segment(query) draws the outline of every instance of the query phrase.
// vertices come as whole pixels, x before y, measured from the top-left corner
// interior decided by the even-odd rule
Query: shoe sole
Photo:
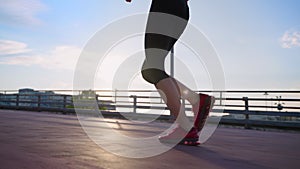
[[[180,141],[177,139],[160,139],[158,140],[162,143],[171,144],[175,144],[186,145],[193,146],[200,145],[199,138],[185,138]]]
[[[181,140],[179,144],[183,145],[192,146],[196,146],[202,144],[200,143],[198,138],[186,138],[182,140],[182,142]]]

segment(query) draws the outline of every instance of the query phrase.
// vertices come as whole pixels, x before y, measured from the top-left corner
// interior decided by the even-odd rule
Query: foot
[[[197,129],[193,127],[189,132],[186,131],[180,127],[176,127],[173,131],[163,136],[160,136],[159,139],[162,143],[168,143],[188,145],[198,145],[200,144],[198,140],[199,138],[198,131]]]
[[[200,98],[198,109],[197,114],[196,112],[194,125],[197,129],[199,133],[203,128],[209,114],[214,104],[215,100],[216,99],[212,96],[207,95],[203,94],[199,94]]]
[[[198,131],[194,126],[187,134],[179,143],[179,144],[193,146],[200,145]]]

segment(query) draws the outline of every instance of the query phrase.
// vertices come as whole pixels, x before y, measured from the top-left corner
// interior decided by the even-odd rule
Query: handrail
[[[41,111],[45,110],[50,111],[60,111],[64,113],[70,112],[74,114],[74,107],[73,100],[79,97],[85,97],[85,100],[81,100],[82,106],[79,108],[88,109],[94,108],[95,100],[100,109],[112,114],[119,111],[123,108],[126,108],[130,110],[134,113],[139,113],[139,111],[144,109],[163,110],[167,109],[156,90],[88,90],[87,95],[79,95],[84,92],[80,90],[52,90],[56,93],[49,93],[49,90],[44,90],[34,91],[34,93],[17,93],[17,90],[0,90],[0,108],[11,109],[25,109]],[[272,127],[285,127],[289,126],[294,129],[300,129],[300,91],[296,90],[224,90],[201,90],[200,92],[216,94],[216,105],[224,106],[224,110],[220,111],[214,109],[215,113],[219,112],[223,113],[222,124],[239,125],[244,125],[245,128],[250,128],[254,126],[263,124],[270,127],[270,123],[281,122],[277,125]],[[191,105],[186,104],[186,110],[191,112]],[[244,116],[244,118],[236,118],[237,115]],[[149,93],[157,93],[157,95],[153,95]],[[281,96],[275,96],[279,94]],[[260,118],[263,120],[258,120]]]

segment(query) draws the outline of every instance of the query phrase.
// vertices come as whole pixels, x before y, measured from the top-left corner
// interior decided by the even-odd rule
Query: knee
[[[148,82],[155,85],[156,84],[161,80],[169,77],[169,75],[164,71],[158,69],[152,68],[150,69],[145,69],[141,71],[142,75],[143,78]]]

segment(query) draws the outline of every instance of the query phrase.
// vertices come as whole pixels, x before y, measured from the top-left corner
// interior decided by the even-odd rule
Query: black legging
[[[189,9],[186,0],[152,0],[150,11],[148,18],[145,37],[145,50],[146,58],[143,65],[142,70],[142,75],[145,80],[153,84],[157,84],[160,80],[170,77],[165,71],[164,67],[164,63],[165,59],[169,52],[176,42],[181,34],[182,34],[186,26],[189,19]],[[164,20],[162,21],[160,15],[151,15],[151,12],[157,12],[169,14],[177,16],[184,19],[184,23],[180,18],[180,24],[176,24],[177,20],[176,18],[174,22],[172,27],[166,27],[166,25],[158,23],[159,22],[164,22]],[[172,34],[176,34],[176,38],[165,35],[165,33],[159,34],[158,35],[157,30],[164,30],[173,31]],[[150,29],[154,29],[153,28],[157,31],[152,34]],[[174,23],[176,26],[174,29]],[[170,20],[173,18],[171,16]]]

